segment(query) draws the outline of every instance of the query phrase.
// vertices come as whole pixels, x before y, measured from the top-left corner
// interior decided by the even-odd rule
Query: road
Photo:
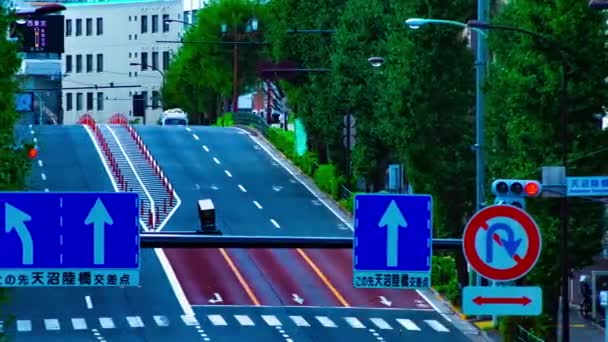
[[[60,342],[91,340],[125,341],[165,341],[171,338],[186,341],[201,341],[201,335],[195,328],[185,324],[181,317],[183,313],[155,252],[150,249],[142,252],[141,287],[127,288],[45,288],[15,289],[10,291],[10,302],[0,307],[1,311],[16,316],[12,325],[6,324],[6,332],[18,341],[56,341]],[[29,184],[33,191],[114,191],[112,186],[88,134],[82,126],[47,126],[33,129],[29,133],[41,146],[38,158],[34,162]]]
[[[457,339],[465,337],[433,309],[428,301],[415,291],[379,290],[354,289],[352,285],[352,256],[350,250],[282,250],[192,249],[188,250],[165,250],[189,301],[195,308],[198,318],[206,316],[213,331],[224,329],[226,334],[239,334],[237,330],[229,329],[231,321],[239,326],[250,326],[242,322],[248,320],[261,322],[259,333],[265,332],[264,338],[277,338],[290,339],[288,330],[278,335],[277,321],[281,322],[281,327],[287,327],[290,320],[285,314],[291,310],[309,310],[313,317],[308,319],[324,329],[312,327],[308,332],[292,323],[292,333],[313,340],[317,337],[327,338],[335,328],[336,336],[366,340],[376,340],[377,336],[365,329],[354,328],[344,317],[355,317],[365,328],[382,330],[389,340],[398,337],[394,332],[418,334],[418,338],[443,339]],[[180,231],[198,229],[198,221],[195,200],[211,197],[215,203],[218,226],[227,235],[349,236],[353,234],[347,223],[343,222],[314,195],[246,134],[234,128],[138,126],[137,130],[171,181],[184,203],[163,230]],[[336,327],[324,326],[318,317],[337,316]],[[259,313],[260,309],[269,311],[268,322]],[[242,321],[234,317],[240,314]]]

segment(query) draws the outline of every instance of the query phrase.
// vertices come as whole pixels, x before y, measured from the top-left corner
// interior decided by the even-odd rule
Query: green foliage
[[[331,195],[335,199],[339,199],[341,195],[341,189],[345,182],[345,178],[339,175],[335,165],[331,164],[321,164],[317,169],[314,174],[314,178],[315,182],[319,187],[323,191]]]
[[[27,149],[19,149],[15,150],[11,147],[15,144],[15,138],[13,134],[13,128],[17,119],[14,104],[14,97],[17,90],[17,84],[14,76],[20,65],[20,60],[17,54],[17,49],[16,45],[6,39],[6,34],[0,37],[0,56],[2,56],[2,60],[0,64],[0,191],[14,190],[23,190],[25,186],[25,181],[29,167],[29,163],[26,154]],[[0,6],[0,32],[8,32],[9,25],[14,18],[7,8]],[[5,303],[8,299],[8,290],[4,289],[0,289],[0,304]],[[0,320],[7,321],[11,317],[6,317],[3,313]],[[0,333],[0,342],[7,337]]]
[[[220,44],[221,41],[236,41],[241,39],[232,35],[221,38],[221,23],[227,23],[232,33],[244,33],[247,20],[253,16],[259,20],[259,29],[263,32],[266,22],[265,7],[252,0],[212,0],[198,12],[197,24],[185,33],[183,40],[192,43],[184,45],[174,57],[165,77],[165,81],[162,91],[163,104],[165,108],[179,107],[191,114],[192,122],[198,124],[208,121],[214,121],[223,106],[222,99],[232,98],[234,73],[233,66],[233,57],[236,50],[237,62],[237,89],[238,93],[254,84],[256,64],[264,50],[260,45],[248,45]],[[263,41],[263,34],[246,38],[254,41]]]
[[[528,36],[513,33],[491,32],[491,50],[495,53],[495,61],[490,67],[490,78],[488,84],[487,146],[489,157],[489,177],[540,178],[539,167],[543,165],[559,165],[561,160],[560,143],[560,123],[558,111],[560,88],[560,60],[554,49]],[[607,170],[606,154],[584,157],[601,148],[608,139],[608,132],[599,130],[592,117],[607,103],[607,91],[604,80],[608,72],[608,65],[603,15],[587,8],[586,3],[574,0],[557,1],[512,1],[505,5],[493,21],[498,23],[516,26],[553,37],[568,51],[572,70],[570,77],[570,109],[568,121],[569,139],[569,159],[574,160],[569,166],[567,175],[588,175],[605,174]],[[535,320],[508,318],[502,320],[502,330],[512,336],[517,324],[533,329],[548,340],[555,340],[555,319],[558,306],[560,261],[559,205],[556,199],[535,199],[528,201],[527,209],[541,227],[543,239],[543,252],[538,264],[525,280],[525,283],[542,286],[544,296],[544,315]],[[587,265],[600,250],[604,227],[602,206],[582,199],[571,199],[569,251],[570,266],[575,269]]]
[[[269,141],[290,160],[294,160],[295,154],[295,136],[294,132],[271,127],[267,132],[267,136]]]
[[[225,112],[222,116],[218,117],[216,122],[216,126],[225,127],[230,127],[234,125],[233,114],[230,112],[226,113]]]
[[[457,305],[460,303],[461,295],[461,290],[458,284],[456,266],[456,262],[453,257],[445,256],[432,256],[432,278],[431,283],[434,289],[447,298],[452,303]]]

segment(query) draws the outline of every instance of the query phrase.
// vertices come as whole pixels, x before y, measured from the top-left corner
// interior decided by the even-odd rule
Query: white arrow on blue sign
[[[432,242],[432,197],[428,195],[358,194],[355,198],[355,206],[354,217],[355,221],[353,257],[353,285],[357,288],[425,288],[430,286],[431,274]]]
[[[139,222],[139,202],[137,193],[70,193],[0,192],[0,223],[5,225],[0,231],[0,287],[63,286],[139,286],[140,231]]]

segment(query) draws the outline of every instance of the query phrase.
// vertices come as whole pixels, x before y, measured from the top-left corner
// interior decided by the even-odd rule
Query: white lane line
[[[358,319],[355,317],[346,317],[344,318],[349,325],[354,328],[361,329],[365,328],[364,324]]]
[[[203,145],[203,149],[207,152],[209,152],[209,148],[205,145]]]
[[[163,316],[153,316],[153,318],[157,325],[161,327],[165,327],[169,326],[169,321],[167,317]]]
[[[39,167],[43,167],[43,163],[42,160],[39,159],[38,162]]]
[[[254,323],[249,316],[245,315],[234,315],[235,319],[238,321],[241,326],[254,326]]]
[[[408,330],[419,331],[421,330],[414,322],[409,319],[405,319],[399,318],[400,319],[396,319],[398,323],[400,323],[404,328]]]
[[[189,132],[192,130],[188,127],[184,128]]]
[[[220,161],[215,157],[213,157],[214,162],[219,165],[220,163]]]
[[[295,324],[299,327],[310,327],[310,324],[301,316],[289,316]]]
[[[224,170],[224,171],[228,177],[232,177],[232,175],[228,170]]]
[[[227,324],[227,323],[221,315],[207,315],[208,318],[214,326],[226,326]]]
[[[392,328],[384,319],[380,318],[370,318],[371,321],[379,328],[383,330],[392,330]]]
[[[243,186],[239,184],[238,187],[239,187],[241,191],[246,192],[248,191],[243,187]]]
[[[276,316],[272,315],[261,315],[262,319],[270,326],[280,326],[282,325],[280,321],[278,320]]]
[[[21,332],[28,332],[32,330],[32,324],[30,320],[17,320],[17,330]]]
[[[181,317],[184,323],[188,326],[197,326],[200,324],[194,315],[182,315]]]
[[[280,226],[274,219],[270,219],[271,223],[277,228],[280,228]]]
[[[59,321],[58,319],[44,319],[44,323],[46,330],[50,330],[55,331],[60,330],[60,326]]]
[[[44,189],[45,192],[49,192],[49,189],[47,188]]]
[[[46,173],[41,173],[41,176],[42,180],[46,180],[47,178],[45,174]]]
[[[34,136],[33,141],[36,145],[37,141],[37,138],[35,137]]]
[[[195,134],[193,134],[193,136],[195,140],[199,140],[199,137]]]
[[[87,324],[85,319],[83,318],[72,318],[71,320],[74,330],[87,330]]]
[[[446,327],[436,320],[424,320],[424,322],[430,326],[433,329],[439,332],[449,332],[449,328],[448,330]]]
[[[93,309],[93,306],[92,301],[90,296],[85,296],[85,300],[87,308],[88,309]]]
[[[33,130],[30,131],[31,134],[35,134],[35,131]]]
[[[336,328],[337,326],[329,317],[325,316],[316,316],[315,318],[325,327],[329,327]]]
[[[103,329],[112,329],[116,328],[116,327],[112,319],[113,318],[105,317],[100,317],[99,320],[100,324]]]
[[[130,316],[126,317],[127,320],[129,325],[134,328],[140,328],[144,327],[144,324],[142,319],[138,316]]]
[[[262,209],[262,207],[258,202],[254,200],[253,202],[255,206],[259,209]]]

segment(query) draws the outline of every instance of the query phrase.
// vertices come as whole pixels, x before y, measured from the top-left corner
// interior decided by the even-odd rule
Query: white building
[[[173,55],[181,45],[174,43],[157,43],[157,41],[178,41],[185,25],[175,22],[165,22],[164,19],[184,20],[184,14],[188,14],[187,22],[191,22],[191,12],[200,6],[193,6],[189,0],[144,1],[136,0],[89,1],[67,1],[61,2],[68,8],[65,12],[65,51],[62,57],[63,78],[62,83],[63,92],[62,101],[64,124],[74,124],[82,114],[89,113],[99,122],[105,122],[114,114],[121,113],[127,116],[132,116],[133,105],[132,96],[139,93],[146,96],[146,124],[156,123],[162,111],[160,100],[160,91],[163,75],[155,69],[166,70]],[[112,84],[114,88],[95,89],[94,87],[110,87]],[[92,89],[69,89],[89,87]]]

